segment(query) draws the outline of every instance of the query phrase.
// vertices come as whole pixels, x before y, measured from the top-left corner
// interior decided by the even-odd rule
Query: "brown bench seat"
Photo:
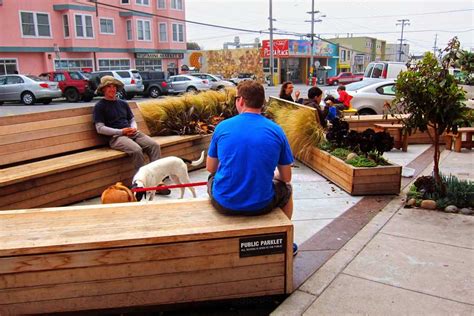
[[[292,255],[293,227],[290,221],[279,208],[268,214],[256,217],[224,216],[214,210],[208,199],[191,199],[163,202],[114,204],[0,212],[0,313],[6,315],[46,313],[165,304],[291,293],[292,289]]]
[[[97,196],[108,186],[119,181],[129,184],[134,172],[129,158],[125,153],[108,148],[106,139],[96,134],[92,118],[92,107],[4,117],[0,118],[0,210],[65,205]],[[201,151],[208,147],[210,136],[170,136],[153,138],[161,145],[163,157],[174,155],[190,159],[198,157]],[[148,133],[148,129],[136,103],[130,103],[131,107],[141,131]]]

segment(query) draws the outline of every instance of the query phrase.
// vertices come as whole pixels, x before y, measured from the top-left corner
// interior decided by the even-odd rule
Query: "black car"
[[[165,72],[159,71],[139,71],[143,81],[144,87],[143,95],[148,96],[152,98],[156,98],[162,95],[167,95],[169,92],[169,87],[166,76]]]

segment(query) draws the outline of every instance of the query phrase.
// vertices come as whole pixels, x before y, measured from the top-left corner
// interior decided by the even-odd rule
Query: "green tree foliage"
[[[467,111],[466,105],[464,104],[465,96],[464,90],[456,84],[455,77],[449,74],[448,69],[454,66],[458,60],[460,49],[459,42],[456,37],[449,42],[447,47],[442,52],[444,56],[441,62],[431,53],[426,53],[423,59],[405,72],[400,73],[396,81],[396,97],[393,103],[392,112],[410,114],[407,119],[402,119],[409,134],[417,130],[430,132],[429,127],[435,132],[429,135],[435,148],[434,159],[434,176],[437,184],[442,186],[439,170],[440,149],[439,151],[440,136],[445,132],[456,131],[458,122],[462,121]]]
[[[201,50],[201,48],[198,43],[194,42],[188,42],[186,43],[187,49],[188,50]]]

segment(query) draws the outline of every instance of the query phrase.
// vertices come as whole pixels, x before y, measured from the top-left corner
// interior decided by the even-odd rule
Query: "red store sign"
[[[285,40],[273,40],[273,52],[275,57],[288,57],[289,55],[289,43],[288,39],[283,39]],[[263,40],[262,43],[262,48],[261,53],[262,57],[270,57],[270,41],[268,40]]]

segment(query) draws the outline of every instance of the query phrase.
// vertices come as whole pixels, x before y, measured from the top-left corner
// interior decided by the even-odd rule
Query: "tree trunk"
[[[434,140],[433,144],[435,148],[434,155],[434,162],[433,173],[435,181],[438,187],[440,188],[442,197],[443,196],[445,196],[446,192],[446,188],[444,183],[442,182],[439,170],[439,166],[440,154],[439,144],[440,136],[438,133],[437,128],[437,124],[434,124],[434,136],[433,140]]]

